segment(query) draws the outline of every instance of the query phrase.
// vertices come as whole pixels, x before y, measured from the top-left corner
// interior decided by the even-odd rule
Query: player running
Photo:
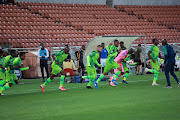
[[[100,44],[99,46],[98,44],[97,49],[96,51],[92,51],[90,55],[88,56],[87,57],[87,65],[86,63],[87,72],[88,76],[82,76],[83,79],[90,79],[89,83],[87,84],[86,88],[91,89],[91,84],[93,83],[97,76],[96,71],[95,64],[97,64],[100,68],[101,64],[99,64],[97,60],[98,60],[99,56],[99,54],[102,50],[102,48]]]
[[[114,82],[117,86],[118,84],[116,81],[117,78],[120,74],[122,69],[121,68],[119,64],[114,61],[115,58],[118,53],[117,50],[118,45],[119,47],[119,42],[118,40],[114,40],[114,45],[110,45],[106,47],[106,48],[108,52],[108,56],[106,62],[106,63],[103,74],[101,74],[97,81],[94,82],[95,88],[98,89],[98,83],[103,79],[105,75],[107,75],[109,71],[113,68],[114,69],[118,69],[117,73],[113,76],[115,76],[113,80],[111,81]]]
[[[6,56],[4,61],[3,66],[4,68],[8,68],[8,70],[6,72],[6,82],[7,82],[0,91],[0,95],[2,95],[2,92],[7,89],[11,87],[13,86],[11,85],[15,85],[12,83],[18,84],[18,79],[16,75],[15,74],[15,69],[20,69],[22,71],[29,69],[29,67],[22,68],[21,65],[21,61],[25,59],[25,53],[23,52],[20,53],[20,57],[17,57],[17,51],[15,50],[11,50],[10,55]]]
[[[128,63],[125,63],[131,59],[134,59],[135,57],[134,53],[133,55],[132,53],[135,51],[132,49],[128,50],[124,50],[120,52],[122,53],[119,53],[117,57],[116,57],[114,61],[120,65],[122,69],[121,73],[122,74],[117,77],[119,77],[124,74],[123,81],[121,82],[128,84],[128,82],[126,80],[129,74],[129,70],[126,65]],[[115,76],[111,77],[110,78],[110,82],[111,80],[110,85],[112,86],[116,86],[112,80],[113,80]],[[118,69],[114,69],[114,73],[117,73],[118,71]],[[138,63],[134,63],[132,64],[128,64],[131,65],[135,65]]]
[[[45,83],[40,86],[41,87],[41,91],[44,92],[44,87],[52,81],[56,75],[60,73],[61,74],[60,83],[59,89],[63,91],[67,91],[66,90],[63,86],[64,81],[65,77],[65,72],[61,69],[60,65],[61,66],[63,62],[68,56],[69,51],[69,47],[66,46],[64,50],[56,53],[52,55],[52,57],[54,61],[51,66],[52,67],[52,71],[50,76],[46,81]]]
[[[153,44],[150,48],[150,52],[149,50],[148,55],[150,59],[150,63],[152,67],[152,69],[150,69],[146,68],[144,72],[147,73],[145,72],[149,72],[154,73],[154,77],[153,81],[152,86],[156,86],[159,84],[156,83],[158,76],[160,68],[159,62],[158,61],[158,57],[161,58],[162,58],[159,52],[159,49],[157,45],[159,44],[159,42],[155,37],[152,41],[154,45]]]

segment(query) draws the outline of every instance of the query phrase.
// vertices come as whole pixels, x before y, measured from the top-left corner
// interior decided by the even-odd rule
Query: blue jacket
[[[163,47],[163,48],[165,60],[164,63],[167,64],[169,62],[173,62],[174,64],[175,60],[175,57],[176,55],[174,51],[173,47],[168,44]]]

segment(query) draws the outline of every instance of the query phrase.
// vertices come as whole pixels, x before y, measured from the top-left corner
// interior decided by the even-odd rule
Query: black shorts
[[[79,61],[79,67],[80,65],[82,69],[85,68],[84,63],[83,65],[83,61]]]
[[[138,62],[138,64],[136,65],[141,65],[141,60],[134,60],[134,62]]]

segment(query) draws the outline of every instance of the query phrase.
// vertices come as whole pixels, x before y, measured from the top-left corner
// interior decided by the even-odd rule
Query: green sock
[[[152,73],[159,74],[159,72],[153,69],[148,69],[148,71]]]
[[[116,80],[121,73],[122,72],[118,70],[118,71],[115,75],[114,80]]]
[[[104,74],[101,74],[97,81],[98,84],[104,77]]]
[[[91,85],[94,81],[96,79],[91,79],[87,85],[87,86],[91,86]]]
[[[52,81],[49,77],[43,85],[44,86],[45,86],[51,82]]]
[[[126,81],[127,77],[128,77],[129,73],[125,73],[123,80]]]
[[[64,75],[61,75],[60,82],[60,86],[63,86],[64,81],[65,77]]]
[[[156,83],[158,76],[158,74],[154,74],[154,77],[153,82]]]
[[[0,91],[2,89],[5,82],[5,80],[0,80]]]
[[[5,83],[7,84],[5,85],[4,86],[1,90],[3,91],[9,88],[10,88],[9,83]]]

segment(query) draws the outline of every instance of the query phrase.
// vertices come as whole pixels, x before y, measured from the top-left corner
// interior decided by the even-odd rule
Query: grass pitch
[[[19,82],[24,84],[15,85],[4,92],[5,96],[0,96],[1,109],[0,114],[0,120],[180,120],[180,88],[178,88],[175,81],[171,76],[171,83],[173,88],[169,89],[163,88],[166,84],[164,73],[160,73],[158,81],[156,82],[160,84],[159,86],[151,86],[153,75],[132,76],[128,77],[129,84],[124,84],[120,83],[122,79],[121,77],[119,82],[120,84],[115,87],[109,86],[107,81],[99,83],[99,89],[90,89],[85,88],[87,83],[74,83],[64,84],[64,87],[68,90],[64,92],[58,90],[58,79],[56,79],[47,86],[43,94],[40,89],[41,79],[29,80],[22,80]],[[180,72],[175,72],[178,77],[180,80]]]

